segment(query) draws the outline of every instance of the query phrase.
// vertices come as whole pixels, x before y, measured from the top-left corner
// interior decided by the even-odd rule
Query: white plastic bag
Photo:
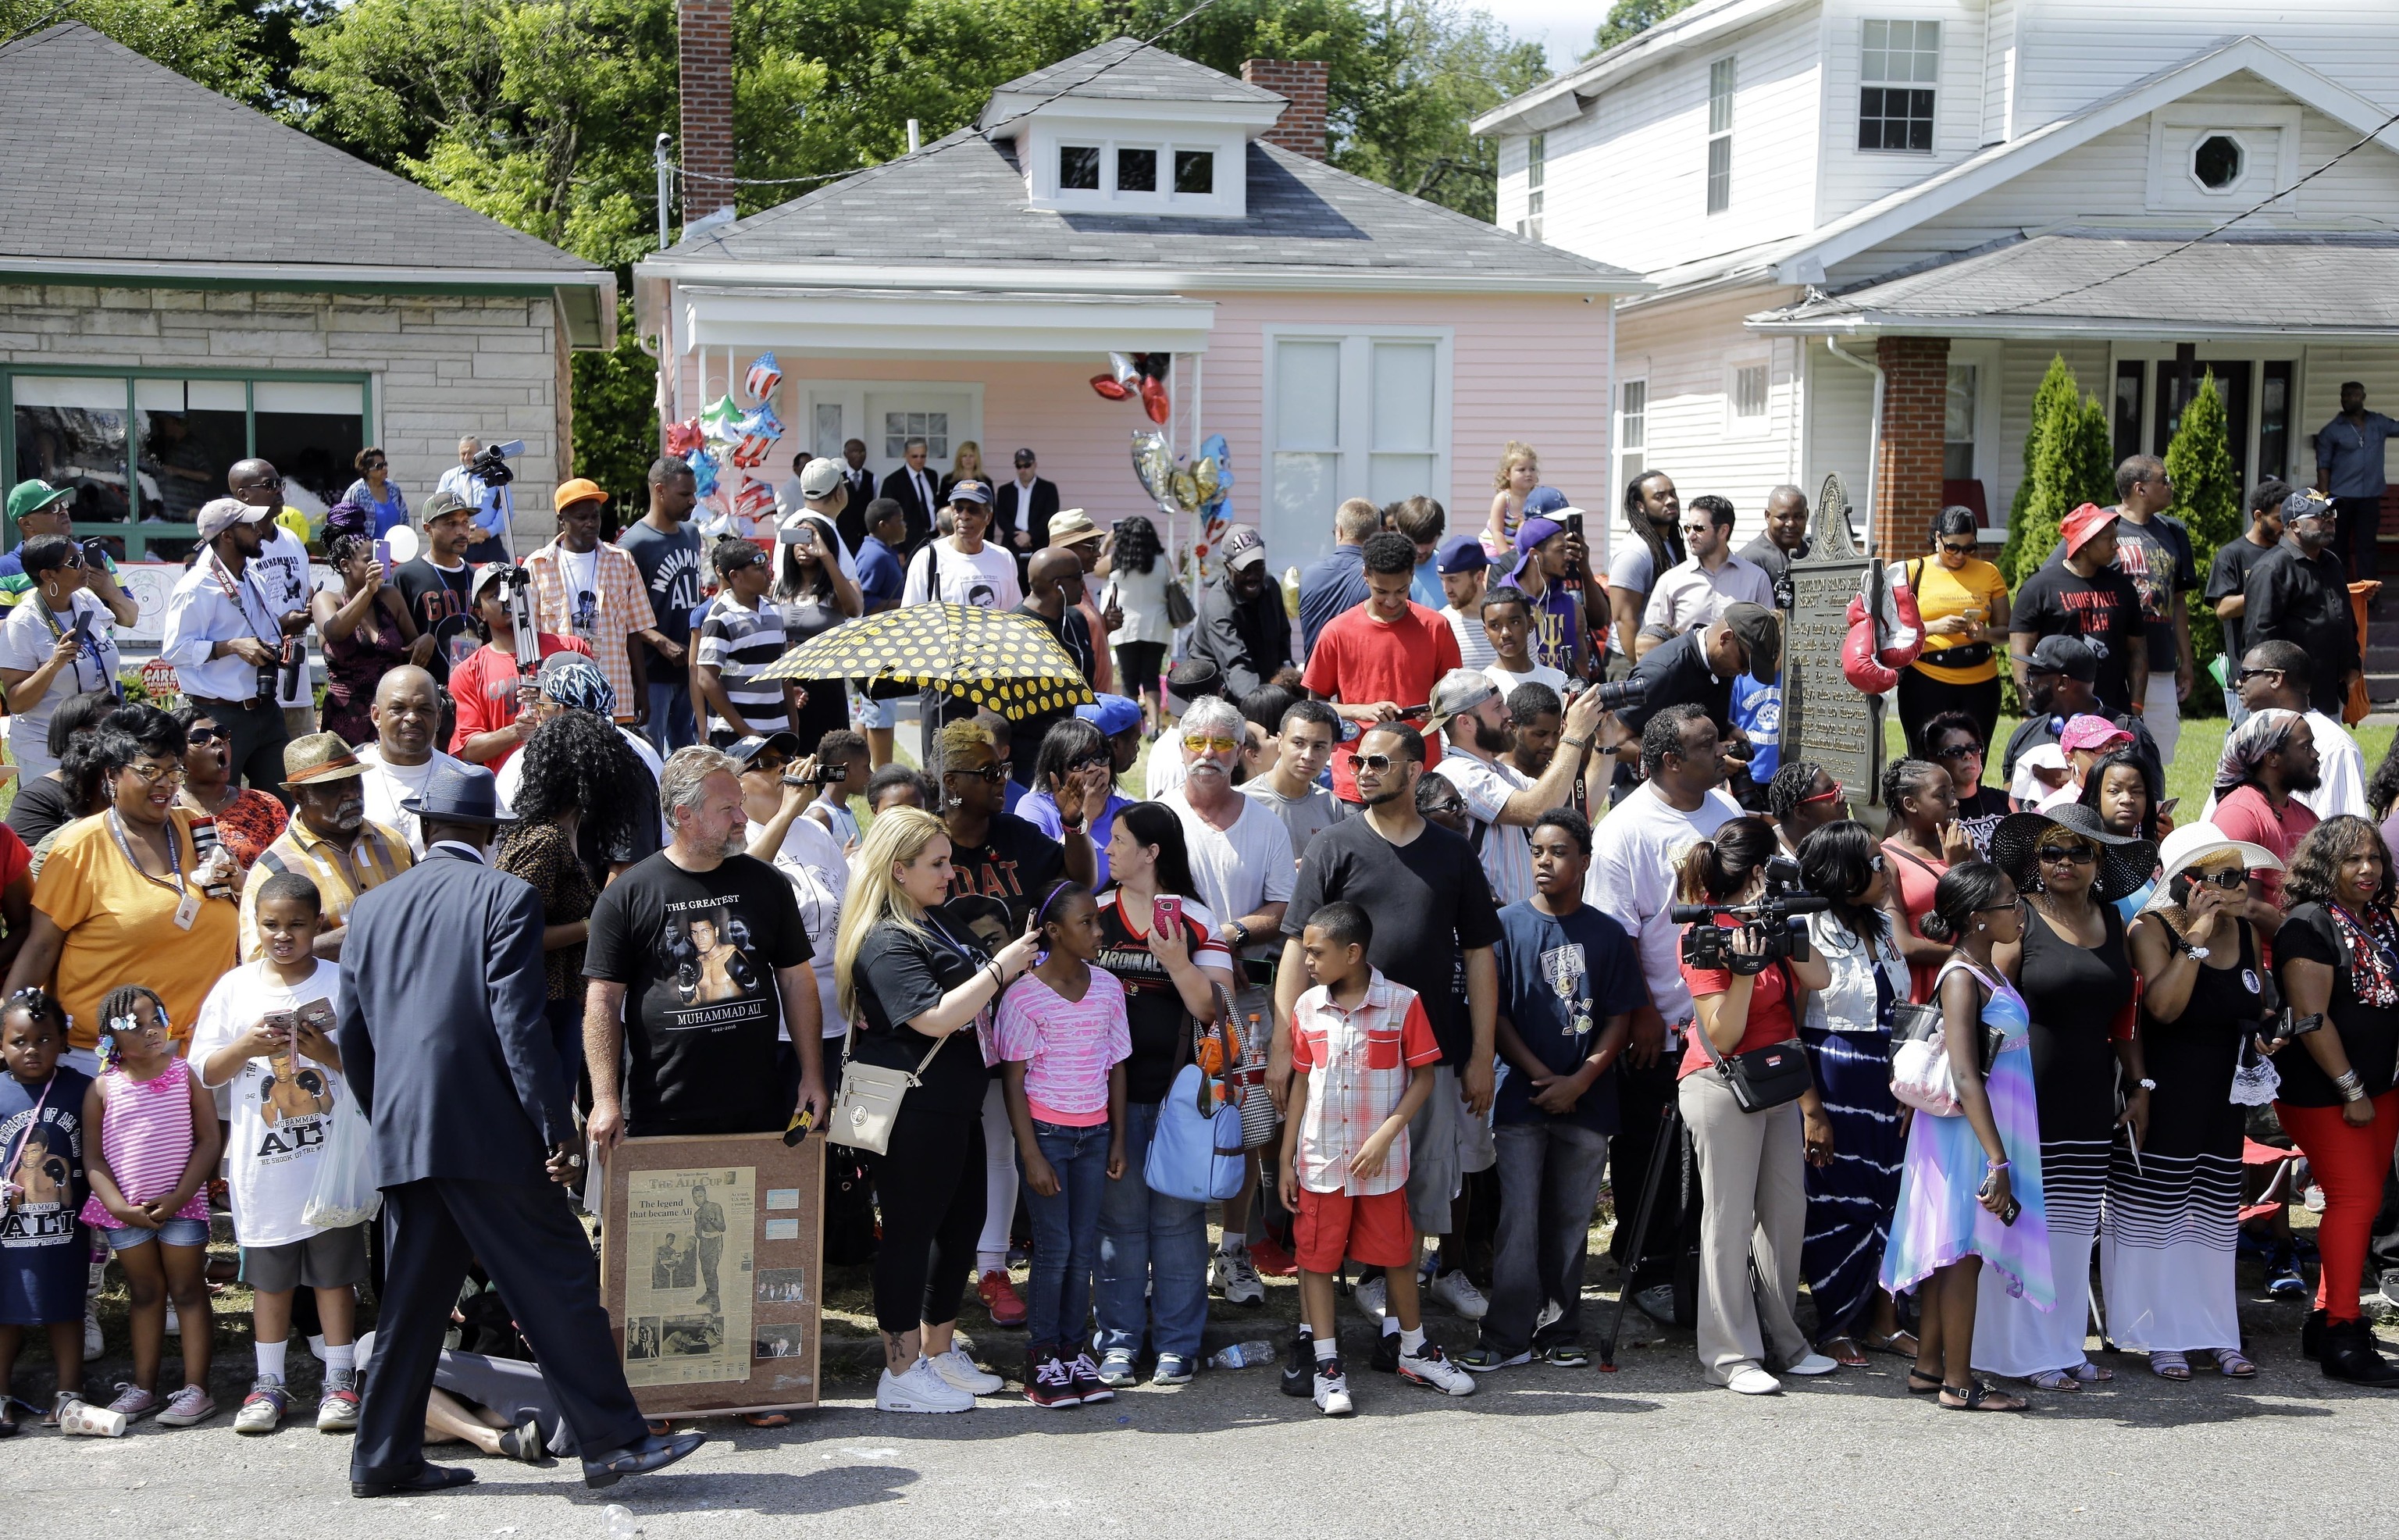
[[[383,1197],[377,1184],[372,1128],[346,1085],[341,1087],[326,1126],[325,1145],[319,1158],[317,1173],[301,1216],[303,1223],[321,1229],[349,1228],[375,1218]]]

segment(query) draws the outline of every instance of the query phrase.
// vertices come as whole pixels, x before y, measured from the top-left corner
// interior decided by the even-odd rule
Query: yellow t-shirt
[[[1994,564],[1978,559],[1969,559],[1960,569],[1953,573],[1932,556],[1902,563],[1905,577],[1912,579],[1919,616],[1926,623],[1959,615],[1979,615],[1987,620],[1994,599],[2006,597],[2006,584]],[[1998,677],[1999,655],[2007,646],[2004,631],[1992,630],[1986,639],[1992,651],[1982,663],[1962,667],[1943,667],[1937,661],[1941,652],[1968,643],[1963,637],[1931,637],[1914,666],[1933,681],[1954,684],[1976,684]]]
[[[94,1047],[102,1027],[99,1008],[102,998],[119,984],[141,983],[157,992],[167,1006],[172,1033],[179,1044],[187,1042],[202,1004],[216,981],[235,966],[239,914],[235,901],[204,896],[193,881],[198,861],[190,834],[191,812],[170,809],[188,890],[199,898],[197,915],[188,931],[173,923],[181,897],[171,879],[151,880],[130,867],[109,831],[107,814],[85,817],[60,831],[36,885],[33,904],[65,932],[55,979],[60,1005],[72,1016],[71,1043],[81,1049]]]

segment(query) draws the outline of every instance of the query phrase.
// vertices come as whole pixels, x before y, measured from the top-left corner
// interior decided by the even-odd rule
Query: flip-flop
[[[787,1413],[781,1412],[742,1412],[741,1418],[748,1425],[760,1428],[780,1428],[790,1426],[793,1419]]]
[[[2115,1377],[2112,1370],[2094,1364],[2086,1358],[2069,1371],[2077,1381],[2087,1384],[2111,1382]]]
[[[2026,1384],[2036,1389],[2063,1393],[2080,1393],[2083,1384],[2073,1372],[2064,1370],[2050,1370],[2026,1377]]]
[[[1913,1359],[1919,1351],[1919,1344],[1914,1333],[1903,1330],[1881,1335],[1869,1332],[1856,1336],[1855,1341],[1868,1351],[1890,1354]]]

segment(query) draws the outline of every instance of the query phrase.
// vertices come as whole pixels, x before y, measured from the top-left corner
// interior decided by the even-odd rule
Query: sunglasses
[[[2069,862],[2079,865],[2095,864],[2098,851],[2088,845],[2067,846],[2044,844],[2037,848],[2035,854],[2040,861],[2049,864],[2065,864]]]
[[[1371,773],[1378,776],[1389,773],[1398,762],[1392,755],[1381,753],[1362,753],[1355,756],[1354,764],[1356,770]]]
[[[1963,744],[1934,751],[1934,759],[1945,762],[1953,762],[1980,757],[1985,751],[1980,745]]]
[[[767,774],[776,774],[783,770],[789,763],[784,756],[769,751],[764,751],[754,756],[745,767],[751,771]]]
[[[1098,754],[1085,757],[1070,763],[1067,767],[1070,773],[1080,772],[1096,768],[1113,769],[1113,756],[1106,754]]]
[[[2242,668],[2236,671],[2234,678],[2236,684],[2244,682],[2251,679],[2269,676],[2281,677],[2284,671],[2279,669],[2260,668]]]
[[[1186,735],[1183,740],[1185,747],[1194,752],[1230,752],[1240,748],[1240,744],[1230,736]]]
[[[1801,805],[1817,803],[1840,800],[1843,795],[1843,786],[1836,780],[1827,790],[1799,799]]]
[[[962,769],[945,770],[944,777],[956,776],[981,779],[987,784],[997,784],[1006,778],[1006,771],[1001,765],[995,763],[976,769]]]
[[[149,784],[154,785],[164,779],[182,779],[185,774],[184,768],[179,763],[161,765],[134,763],[124,767]]]
[[[2240,868],[2230,868],[2212,871],[2193,873],[2194,883],[2209,885],[2229,891],[2244,885],[2247,880],[2246,871]]]
[[[1940,549],[1946,554],[1964,556],[1972,556],[1979,549],[1978,542],[1970,542],[1959,544],[1945,541],[1940,543]]]
[[[387,462],[380,458],[368,460],[365,464],[365,468],[369,470],[387,468]]]
[[[194,745],[202,745],[213,743],[223,740],[224,736],[214,726],[201,726],[195,724],[186,734],[188,743]]]

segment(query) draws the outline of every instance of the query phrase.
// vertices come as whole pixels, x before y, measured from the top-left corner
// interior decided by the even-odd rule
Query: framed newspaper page
[[[643,1413],[652,1417],[803,1409],[820,1400],[820,1244],[823,1153],[821,1138],[787,1147],[779,1133],[635,1139],[621,1143],[606,1161],[602,1237],[602,1284],[626,1377]]]

